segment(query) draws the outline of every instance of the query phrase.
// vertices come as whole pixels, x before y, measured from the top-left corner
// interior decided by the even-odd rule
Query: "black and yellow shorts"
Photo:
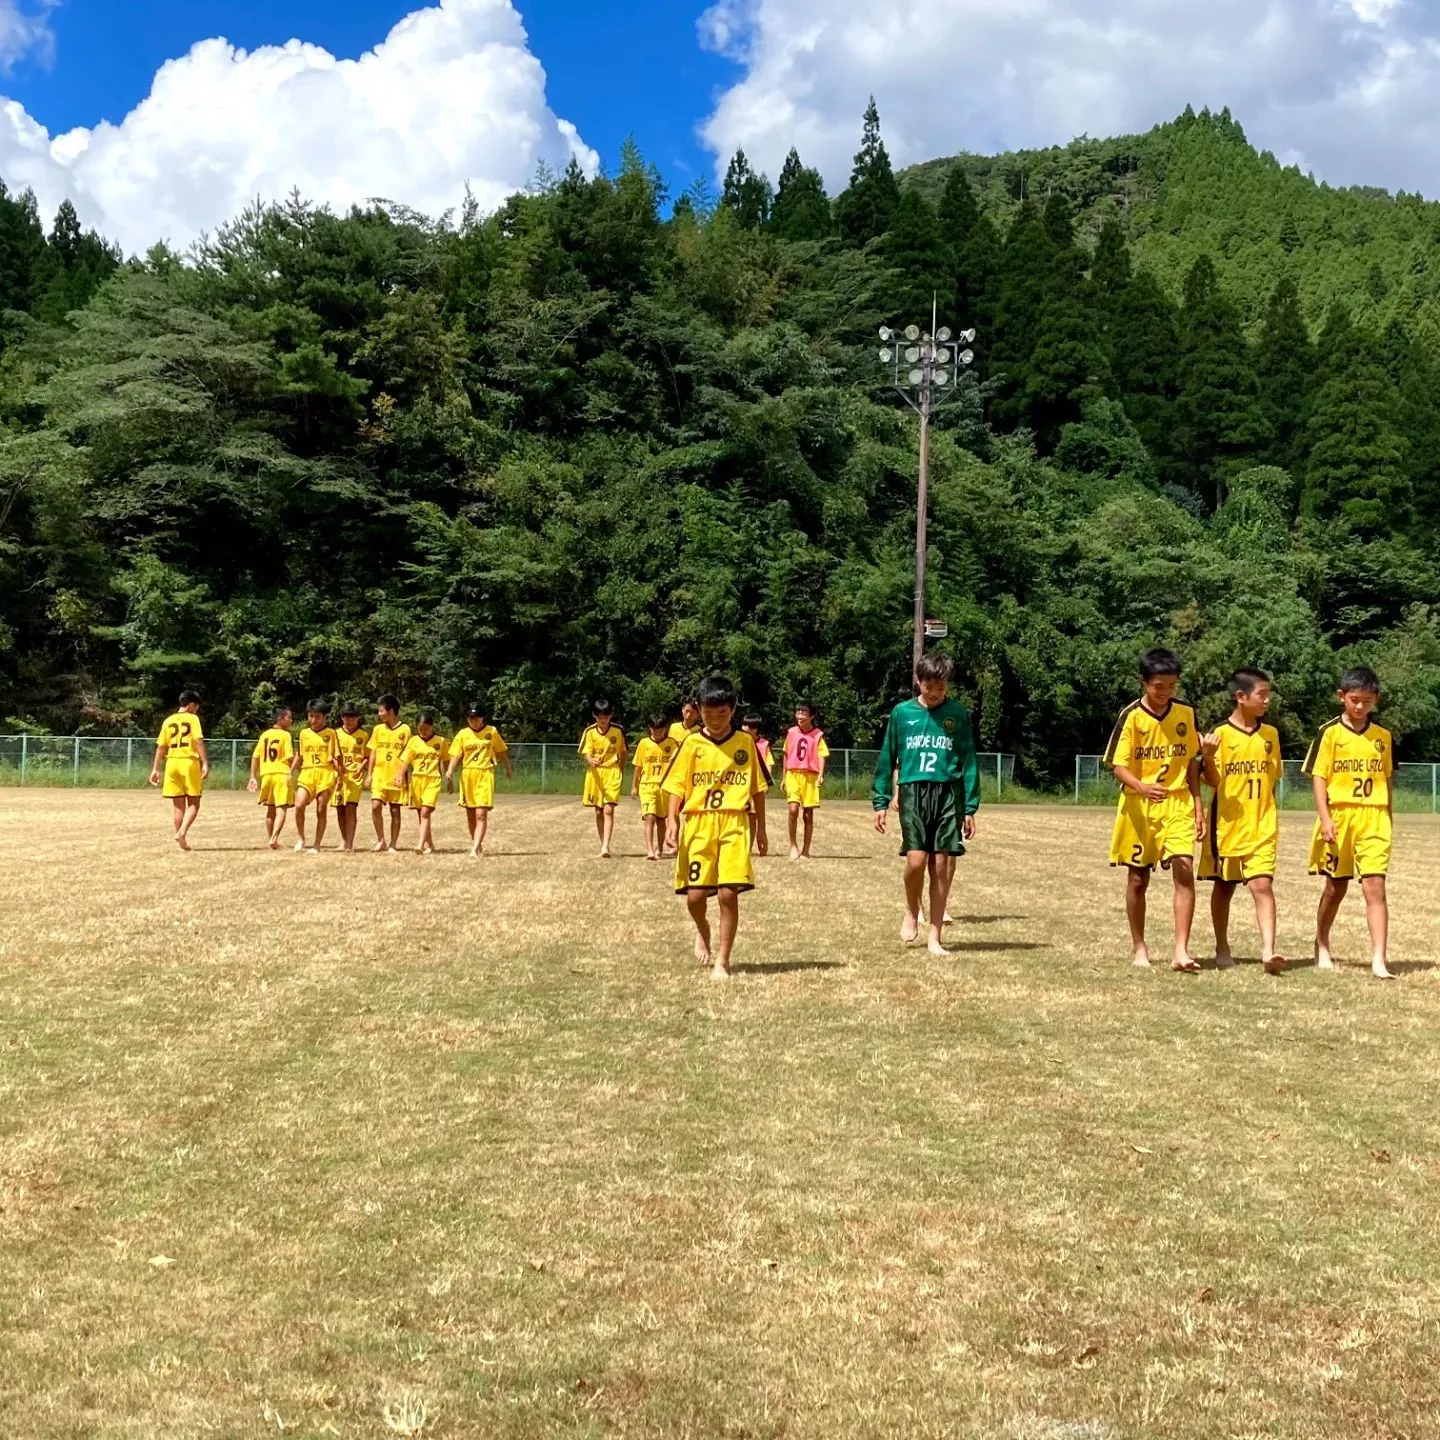
[[[901,784],[899,788],[899,808],[902,840],[901,855],[912,851],[959,856],[964,855],[963,830],[965,803],[963,783],[954,781],[918,781]]]

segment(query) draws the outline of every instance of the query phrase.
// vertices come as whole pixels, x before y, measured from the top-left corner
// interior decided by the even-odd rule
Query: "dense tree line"
[[[835,198],[793,151],[774,186],[737,153],[717,199],[701,185],[670,204],[661,177],[629,146],[614,176],[544,175],[496,212],[431,219],[388,205],[334,215],[300,200],[250,210],[183,258],[161,247],[126,264],[64,210],[47,238],[30,197],[1,197],[0,721],[110,732],[148,725],[182,683],[200,686],[216,733],[253,730],[274,700],[398,692],[453,714],[478,690],[514,739],[571,737],[600,690],[631,720],[719,666],[778,719],[802,694],[819,706],[834,740],[870,743],[907,680],[915,483],[914,416],[880,383],[878,325],[941,313],[981,330],[976,369],[942,413],[934,451],[930,609],[945,617],[982,746],[1013,751],[1031,778],[1067,774],[1074,752],[1099,749],[1142,647],[1169,642],[1188,656],[1187,688],[1209,718],[1224,674],[1243,661],[1275,672],[1289,745],[1329,712],[1337,666],[1364,658],[1388,681],[1387,718],[1411,758],[1440,751],[1440,631],[1430,610],[1440,549],[1433,252],[1440,245],[1437,206],[1325,190],[1255,154],[1229,116],[1192,115],[1132,141],[1089,142],[1021,164],[964,157],[896,177],[871,104],[849,186]],[[1226,192],[1225,225],[1275,231],[1258,303],[1243,245],[1213,234],[1224,176],[1273,171],[1292,200]],[[1399,297],[1388,276],[1399,211],[1415,232]],[[1331,212],[1347,260],[1317,278],[1319,236]],[[1375,249],[1383,286],[1349,288],[1355,247]]]

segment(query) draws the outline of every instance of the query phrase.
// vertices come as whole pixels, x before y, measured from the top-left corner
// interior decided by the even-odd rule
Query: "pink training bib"
[[[784,752],[786,772],[793,771],[819,773],[821,768],[819,751],[824,732],[816,726],[806,733],[796,724],[790,728],[786,735]]]

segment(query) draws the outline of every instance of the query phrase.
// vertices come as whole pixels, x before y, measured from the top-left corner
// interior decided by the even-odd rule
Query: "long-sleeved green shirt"
[[[931,711],[916,698],[899,704],[891,714],[876,766],[872,800],[875,811],[888,809],[893,798],[893,774],[898,767],[900,785],[922,781],[964,782],[966,815],[976,814],[980,806],[979,774],[969,712],[962,704],[949,697]]]

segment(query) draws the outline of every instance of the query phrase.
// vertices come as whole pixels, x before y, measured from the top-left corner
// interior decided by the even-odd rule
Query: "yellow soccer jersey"
[[[1211,818],[1218,857],[1244,859],[1274,842],[1279,831],[1276,791],[1282,768],[1279,734],[1275,727],[1262,723],[1249,732],[1227,720],[1218,727],[1219,745],[1212,760],[1221,782],[1214,798]]]
[[[601,769],[622,768],[627,756],[626,740],[619,727],[612,723],[603,734],[595,724],[587,727],[578,746],[578,753],[587,759],[599,758]]]
[[[259,760],[259,776],[288,775],[294,755],[294,748],[291,733],[278,727],[272,727],[261,733],[251,757]]]
[[[437,732],[427,741],[417,733],[411,736],[399,758],[400,764],[409,764],[411,778],[421,780],[441,778],[442,766],[448,761],[449,748],[447,740]]]
[[[374,768],[372,778],[372,789],[392,789],[394,776],[398,769],[401,756],[412,736],[409,725],[401,724],[393,728],[383,723],[377,723],[367,742],[367,751],[374,756]]]
[[[178,711],[164,722],[157,738],[157,744],[167,747],[167,760],[186,760],[199,758],[199,743],[203,738],[203,732],[198,716],[187,711]]]
[[[347,778],[358,781],[363,778],[365,757],[369,739],[368,733],[362,728],[357,727],[354,731],[342,728],[334,732],[339,767]]]
[[[1174,794],[1186,790],[1189,765],[1199,757],[1200,748],[1194,709],[1186,703],[1173,701],[1161,715],[1154,714],[1137,700],[1121,712],[1105,752],[1104,763],[1107,767],[1125,766],[1142,784],[1158,784]]]
[[[647,735],[637,743],[634,753],[634,764],[639,772],[639,779],[642,784],[657,784],[662,780],[675,754],[680,749],[680,742],[675,741],[668,736],[664,741],[656,742]]]
[[[742,731],[733,731],[724,739],[713,739],[702,731],[695,732],[679,747],[664,777],[662,791],[683,798],[682,811],[687,814],[747,811],[752,799],[768,790],[771,781],[768,771],[756,752],[753,738]]]
[[[667,738],[675,744],[676,750],[689,735],[700,733],[700,726],[689,728],[681,721],[675,721],[670,726]]]
[[[336,732],[327,726],[318,732],[308,725],[299,732],[297,745],[302,769],[336,771],[338,754]]]
[[[1304,774],[1311,777],[1320,776],[1326,779],[1330,805],[1388,807],[1390,803],[1390,779],[1393,772],[1393,742],[1390,732],[1372,721],[1361,731],[1353,730],[1338,716],[1324,726],[1310,748],[1303,767]]]
[[[508,754],[508,747],[494,727],[487,725],[476,731],[468,727],[458,733],[450,745],[450,755],[459,758],[462,771],[468,773],[494,769]]]

